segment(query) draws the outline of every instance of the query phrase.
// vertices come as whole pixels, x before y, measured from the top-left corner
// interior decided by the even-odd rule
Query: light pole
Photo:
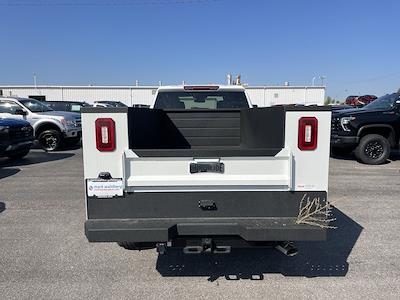
[[[312,86],[315,86],[315,81],[316,77],[315,75],[312,79]]]
[[[321,85],[324,86],[324,81],[326,78],[326,76],[322,75],[320,77],[321,81]]]
[[[37,91],[37,74],[35,73],[33,73],[33,79],[34,83],[35,91]]]

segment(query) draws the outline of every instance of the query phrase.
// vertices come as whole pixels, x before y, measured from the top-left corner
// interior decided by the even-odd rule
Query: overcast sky
[[[375,94],[380,95],[397,90],[400,86],[400,1],[370,1],[258,0],[187,0],[120,0],[56,0],[52,1],[36,0],[0,0],[0,84],[33,84],[33,72],[37,73],[38,84],[102,84],[109,85],[132,84],[138,79],[142,85],[157,84],[159,80],[166,84],[178,84],[184,80],[189,83],[223,83],[227,73],[242,74],[243,81],[253,85],[276,85],[288,81],[294,85],[310,85],[315,75],[315,84],[321,84],[320,75],[326,76],[327,94],[338,99],[351,94]]]

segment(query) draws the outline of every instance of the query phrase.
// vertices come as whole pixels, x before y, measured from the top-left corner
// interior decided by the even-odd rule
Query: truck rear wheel
[[[50,129],[42,132],[38,134],[38,140],[39,144],[43,150],[48,151],[54,151],[61,147],[62,141],[61,133],[58,131],[54,129]]]
[[[363,163],[373,165],[378,165],[386,162],[389,157],[390,153],[390,144],[388,140],[384,137],[380,135],[376,134],[370,134],[363,136],[358,146],[355,151],[355,156],[356,154],[357,159]]]

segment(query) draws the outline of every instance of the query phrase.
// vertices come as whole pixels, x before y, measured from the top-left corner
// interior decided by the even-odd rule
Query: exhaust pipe
[[[289,257],[292,257],[298,254],[298,249],[292,246],[293,245],[289,242],[281,242],[276,245],[275,248],[276,249],[285,255]]]

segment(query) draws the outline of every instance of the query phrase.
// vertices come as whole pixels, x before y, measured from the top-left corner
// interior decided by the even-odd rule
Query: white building
[[[134,104],[139,104],[150,105],[156,92],[157,86],[65,86],[43,85],[38,86],[22,85],[0,86],[0,96],[36,97],[40,95],[43,100],[54,101],[85,101],[89,103],[102,100],[113,100],[120,101],[130,106]],[[247,86],[246,89],[252,103],[262,107],[280,104],[304,104],[308,105],[312,104],[323,105],[325,97],[325,86]]]

